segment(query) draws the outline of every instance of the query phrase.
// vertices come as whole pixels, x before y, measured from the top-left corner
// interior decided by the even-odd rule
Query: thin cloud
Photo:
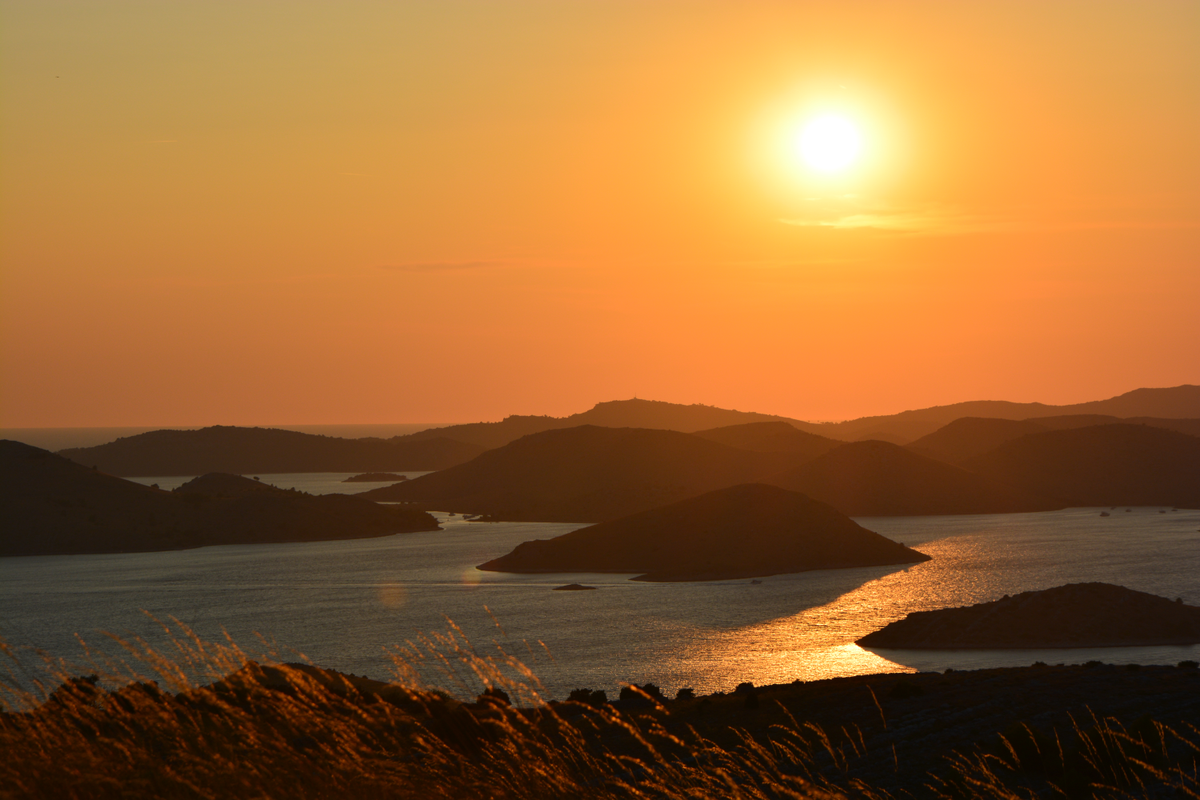
[[[459,262],[420,262],[399,264],[381,265],[379,269],[401,272],[421,272],[425,273],[463,271],[485,269],[507,266],[509,262],[499,261],[461,261]]]
[[[890,208],[859,203],[853,195],[829,199],[811,198],[814,208],[798,216],[778,219],[781,223],[797,227],[826,228],[840,230],[871,230],[883,232],[931,235],[948,235],[997,229],[1007,227],[999,218],[965,214],[950,208],[936,207]]]

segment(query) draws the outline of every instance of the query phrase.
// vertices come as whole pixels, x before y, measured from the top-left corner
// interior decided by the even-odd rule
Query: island
[[[14,441],[0,441],[0,515],[6,522],[0,529],[0,556],[46,555],[162,551],[213,545],[314,541],[379,537],[400,533],[440,530],[436,520],[426,512],[407,505],[381,505],[350,495],[313,495],[278,488],[240,475],[212,473],[195,478],[171,493],[135,483],[77,464],[51,452]]]
[[[523,542],[508,554],[480,565],[479,570],[521,573],[634,573],[642,581],[700,581],[758,577],[820,569],[913,564],[929,560],[928,556],[866,529],[828,505],[799,493],[764,484],[741,484],[575,531],[552,539]]]
[[[408,480],[407,476],[398,474],[382,472],[370,472],[352,476],[345,479],[341,482],[347,483],[364,482],[398,482]]]
[[[1181,599],[1173,600],[1111,584],[1094,582],[1065,585],[1045,590],[1026,592],[971,606],[916,612],[858,640],[859,645],[870,648],[929,649],[1025,649],[1181,645],[1200,643],[1200,608],[1184,604]]]

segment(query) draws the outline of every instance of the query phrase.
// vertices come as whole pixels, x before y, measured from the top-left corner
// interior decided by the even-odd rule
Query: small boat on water
[[[1107,517],[1111,516],[1109,512],[1105,511],[1102,511],[1099,516],[1103,517]]]

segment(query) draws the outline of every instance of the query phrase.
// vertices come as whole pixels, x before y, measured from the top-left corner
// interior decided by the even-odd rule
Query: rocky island
[[[522,573],[636,573],[643,581],[695,581],[758,577],[820,569],[909,564],[927,561],[929,557],[863,528],[830,506],[798,493],[763,484],[745,484],[717,490],[666,506],[591,526],[552,539],[524,542],[508,554],[479,566],[480,570]]]
[[[1176,645],[1200,644],[1200,607],[1106,583],[1080,583],[1027,592],[972,606],[914,613],[858,640],[859,645],[872,648],[933,649],[1019,649]]]

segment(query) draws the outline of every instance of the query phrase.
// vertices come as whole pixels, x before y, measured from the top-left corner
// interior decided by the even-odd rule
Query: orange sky
[[[0,23],[0,426],[57,426],[350,423],[497,419],[509,413],[566,414],[631,395],[829,420],[979,398],[1074,403],[1145,387],[1200,382],[1200,2],[900,3],[566,2],[71,2],[2,0]],[[824,111],[845,114],[863,131],[863,159],[847,173],[823,178],[799,165],[786,148],[796,125]]]

